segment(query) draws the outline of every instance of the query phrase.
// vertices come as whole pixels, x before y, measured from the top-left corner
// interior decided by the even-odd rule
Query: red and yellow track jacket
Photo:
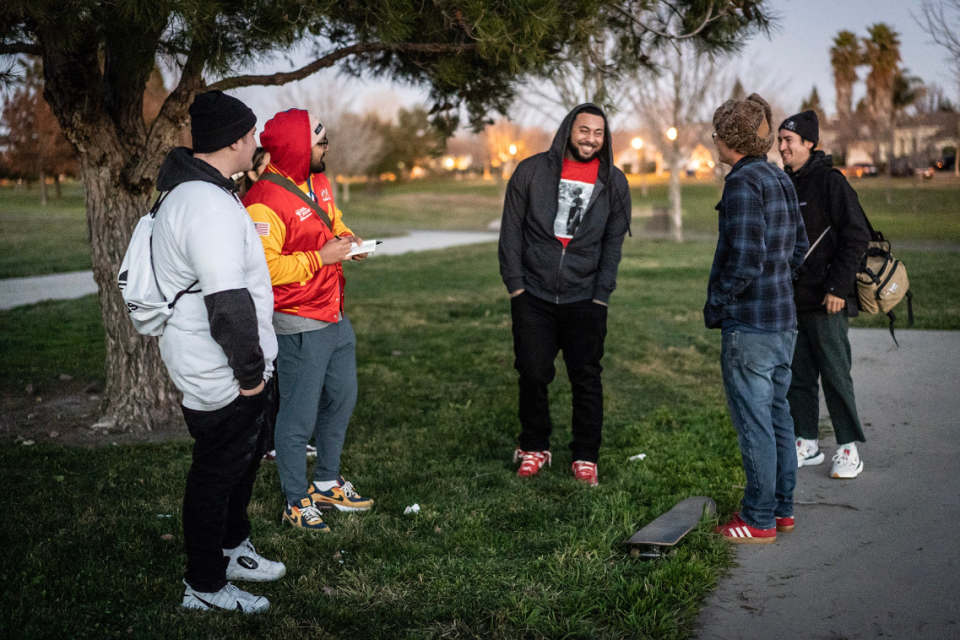
[[[330,322],[337,322],[343,307],[344,276],[341,263],[323,265],[318,250],[335,236],[353,236],[352,231],[343,224],[341,211],[335,205],[332,187],[324,174],[311,174],[309,169],[311,153],[309,116],[306,111],[292,109],[278,114],[267,122],[260,137],[261,143],[271,155],[271,161],[266,170],[289,178],[310,198],[311,193],[320,210],[325,211],[331,222],[332,229],[296,196],[275,184],[262,180],[255,183],[243,201],[262,241],[273,287],[275,311]]]

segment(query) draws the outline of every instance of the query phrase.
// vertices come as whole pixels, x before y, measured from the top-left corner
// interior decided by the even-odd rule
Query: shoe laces
[[[315,505],[311,504],[310,506],[302,508],[300,510],[302,516],[308,523],[312,523],[318,521],[322,521],[319,509]]]
[[[575,461],[573,465],[575,473],[578,477],[584,474],[596,475],[597,465],[594,463],[583,461]]]
[[[835,463],[848,466],[855,466],[854,457],[848,449],[843,449],[839,451],[833,456],[832,461]]]
[[[541,467],[544,463],[552,466],[552,453],[549,451],[536,451],[528,452],[520,449],[516,449],[514,455],[514,462],[521,461],[521,466],[524,464],[536,464]]]
[[[360,498],[359,494],[356,492],[354,487],[351,482],[347,481],[341,477],[341,482],[340,486],[343,493],[345,497],[350,498]]]

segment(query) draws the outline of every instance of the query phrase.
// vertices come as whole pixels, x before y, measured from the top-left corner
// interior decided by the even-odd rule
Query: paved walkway
[[[91,271],[67,273],[35,277],[6,279],[0,280],[0,309],[8,309],[45,300],[72,299],[99,292]],[[408,236],[384,239],[376,251],[376,255],[396,255],[494,241],[500,237],[498,233],[482,232],[437,231],[411,231]]]
[[[775,545],[736,548],[738,564],[705,601],[698,621],[697,638],[729,640],[767,638],[794,640],[889,638],[960,638],[960,430],[960,332],[897,331],[901,347],[897,350],[886,330],[851,330],[854,359],[853,372],[860,414],[868,442],[860,446],[865,471],[854,481],[833,480],[828,478],[835,441],[820,442],[827,457],[824,465],[800,468],[795,499],[796,531],[780,535]]]

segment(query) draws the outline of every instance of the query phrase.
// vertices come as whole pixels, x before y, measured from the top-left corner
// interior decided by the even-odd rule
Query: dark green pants
[[[865,438],[858,417],[851,374],[851,349],[848,337],[848,317],[843,311],[833,314],[822,312],[798,312],[798,334],[792,364],[792,382],[787,395],[796,436],[807,439],[817,439],[819,418],[819,387],[822,383],[826,403],[838,444],[845,444],[855,441],[864,442]]]

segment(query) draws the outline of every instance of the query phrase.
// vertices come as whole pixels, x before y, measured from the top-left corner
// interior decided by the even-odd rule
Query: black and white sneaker
[[[226,570],[226,576],[228,580],[232,580],[256,582],[267,582],[277,580],[286,574],[285,565],[281,562],[268,560],[259,555],[248,538],[240,545],[234,549],[223,549],[224,556],[231,558]]]
[[[229,582],[217,592],[209,593],[196,591],[184,582],[186,586],[182,604],[183,608],[198,610],[208,610],[214,608],[229,610],[237,610],[247,613],[261,613],[269,610],[270,604],[266,598],[248,593],[236,587]]]
[[[796,438],[796,447],[798,462],[798,468],[805,466],[818,465],[822,463],[825,457],[823,453],[819,451],[817,439],[812,439]]]

